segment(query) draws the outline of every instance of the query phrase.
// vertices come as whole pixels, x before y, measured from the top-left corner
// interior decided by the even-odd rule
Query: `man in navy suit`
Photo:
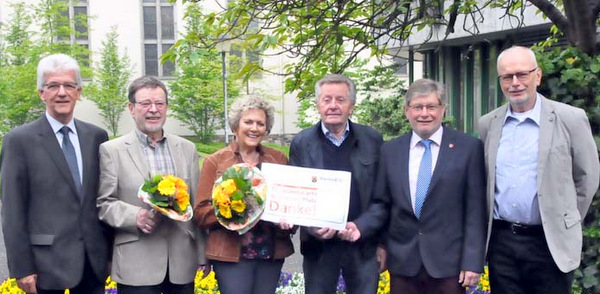
[[[384,240],[387,251],[387,264],[391,277],[391,294],[465,293],[464,287],[477,284],[484,265],[486,234],[486,219],[485,172],[483,146],[480,140],[442,126],[446,103],[443,85],[427,78],[413,82],[407,91],[404,109],[413,131],[384,144],[381,148],[379,170],[374,198],[368,210],[356,220],[347,224],[347,229],[339,234],[341,238],[351,241],[370,237],[383,228]]]
[[[34,121],[11,130],[4,138],[0,157],[2,190],[2,223],[10,276],[17,279],[17,285],[27,293],[64,293],[64,289],[69,288],[72,294],[102,294],[104,290],[110,247],[111,230],[100,222],[96,205],[99,171],[98,149],[100,144],[108,139],[107,132],[95,126],[73,118],[74,107],[81,94],[82,84],[79,65],[73,58],[62,54],[46,56],[39,62],[37,87],[39,96],[46,106],[46,114]]]

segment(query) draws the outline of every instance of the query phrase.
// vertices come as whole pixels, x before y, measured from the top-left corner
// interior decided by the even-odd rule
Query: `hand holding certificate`
[[[351,176],[349,172],[296,167],[276,164],[263,163],[261,171],[267,180],[267,199],[261,219],[277,223],[282,219],[296,225],[318,227],[325,227],[340,230],[345,229],[348,212],[350,192]]]

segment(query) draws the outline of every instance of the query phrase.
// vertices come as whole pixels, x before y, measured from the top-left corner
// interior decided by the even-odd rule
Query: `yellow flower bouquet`
[[[234,165],[227,169],[220,178],[215,181],[212,193],[212,203],[217,219],[221,225],[230,230],[236,231],[240,234],[247,232],[258,222],[264,209],[266,197],[266,183],[264,177],[258,168],[247,165],[242,163]]]
[[[184,180],[172,175],[157,175],[147,181],[140,187],[138,195],[141,200],[149,205],[153,209],[174,220],[181,221],[187,221],[191,219],[193,215],[192,208],[190,202],[190,196],[188,190],[188,186]]]

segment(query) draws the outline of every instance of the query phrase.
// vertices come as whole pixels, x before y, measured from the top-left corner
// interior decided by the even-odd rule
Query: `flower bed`
[[[303,273],[282,273],[280,277],[278,287],[275,294],[304,294],[304,278]],[[219,293],[218,286],[214,271],[211,271],[208,276],[203,277],[203,273],[199,271],[196,275],[195,280],[195,294],[215,294]],[[478,286],[471,287],[466,290],[466,294],[491,294],[490,290],[487,266]],[[0,284],[0,294],[26,294],[18,288],[14,279],[9,279]],[[390,279],[389,274],[386,270],[380,277],[377,294],[387,294],[390,290]],[[105,294],[117,294],[116,283],[109,278],[106,281]],[[338,281],[336,294],[344,294],[346,289],[345,283],[341,275]],[[66,289],[65,294],[70,293]]]

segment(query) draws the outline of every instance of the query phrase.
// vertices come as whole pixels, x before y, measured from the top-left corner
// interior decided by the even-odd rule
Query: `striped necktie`
[[[421,140],[420,142],[425,148],[423,156],[421,160],[417,178],[416,196],[415,207],[415,215],[420,218],[422,208],[424,204],[431,180],[432,174],[432,162],[431,145],[432,141],[428,139],[426,140]]]
[[[62,146],[62,150],[69,167],[72,176],[77,188],[78,192],[82,191],[81,190],[81,183],[76,154],[74,147],[69,137],[70,128],[68,126],[64,126],[59,130],[63,135]]]

